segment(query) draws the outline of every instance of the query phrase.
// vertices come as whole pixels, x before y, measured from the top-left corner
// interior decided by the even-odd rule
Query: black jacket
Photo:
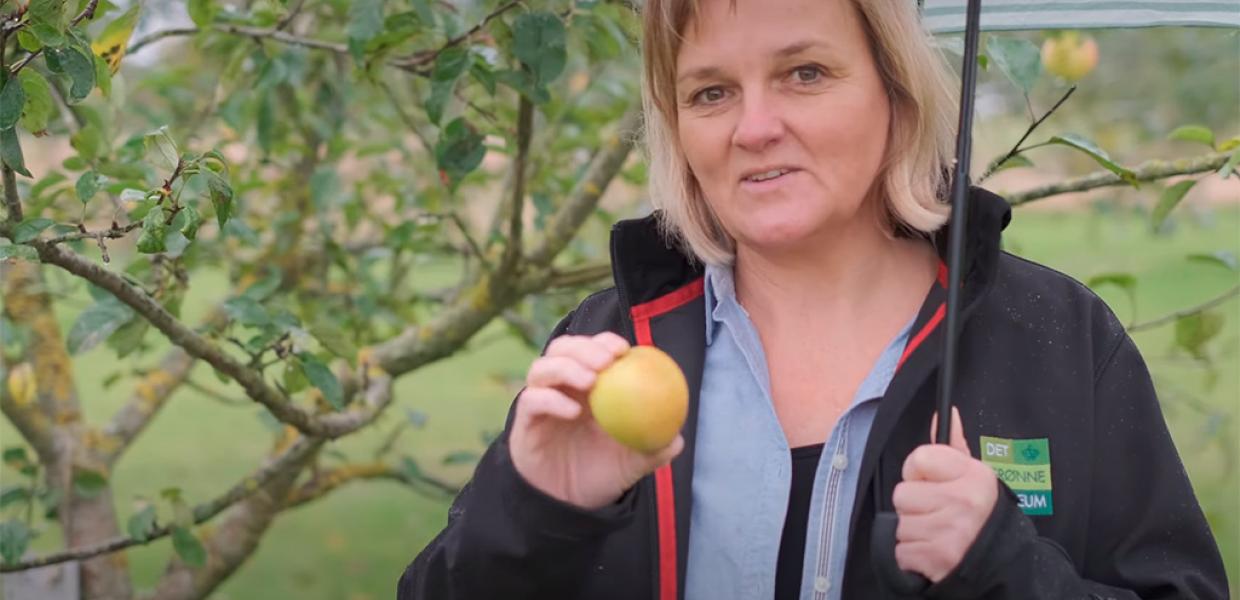
[[[1007,489],[958,569],[926,593],[926,597],[956,599],[1220,599],[1228,596],[1221,559],[1165,425],[1147,369],[1122,325],[1098,297],[1069,277],[1000,250],[1000,233],[1011,217],[1007,203],[987,191],[972,190],[955,402],[964,416],[966,437],[974,456],[980,456],[980,436],[1014,440],[1048,440],[1051,486],[1049,515],[1028,516]],[[510,462],[506,430],[484,454],[471,481],[451,506],[446,527],[417,557],[399,580],[399,600],[575,599],[592,600],[670,600],[683,599],[698,396],[705,349],[702,269],[665,243],[651,218],[621,222],[611,230],[615,287],[590,296],[557,327],[553,335],[616,331],[634,343],[655,344],[674,356],[688,377],[691,395],[685,451],[670,464],[638,483],[616,504],[597,511],[581,510],[546,496],[523,481]],[[869,558],[871,524],[877,511],[889,509],[905,456],[928,439],[942,345],[943,283],[930,291],[914,324],[908,351],[879,406],[862,461],[843,585],[843,599],[883,598]]]

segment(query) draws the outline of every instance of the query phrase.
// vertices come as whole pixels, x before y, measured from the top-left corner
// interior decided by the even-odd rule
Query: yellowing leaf
[[[92,52],[107,62],[112,73],[115,74],[126,51],[129,40],[137,22],[141,3],[137,2],[122,15],[106,25],[102,32],[91,44]]]
[[[16,406],[23,407],[32,403],[36,395],[36,383],[34,370],[31,364],[24,362],[13,367],[9,373],[7,382],[8,390]]]

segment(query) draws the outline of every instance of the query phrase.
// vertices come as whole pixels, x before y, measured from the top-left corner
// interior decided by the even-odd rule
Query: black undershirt
[[[774,599],[779,600],[794,600],[799,599],[803,567],[809,511],[816,469],[824,444],[820,443],[791,449],[792,473],[788,509],[778,555]]]

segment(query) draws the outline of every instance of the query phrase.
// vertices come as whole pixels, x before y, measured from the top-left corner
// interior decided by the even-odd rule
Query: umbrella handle
[[[921,574],[901,569],[895,557],[896,531],[898,524],[898,516],[895,512],[885,511],[877,514],[872,525],[871,538],[871,559],[881,583],[891,591],[901,595],[918,595],[930,586],[930,581]]]

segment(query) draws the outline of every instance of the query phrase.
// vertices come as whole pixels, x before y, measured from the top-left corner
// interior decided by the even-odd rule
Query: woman
[[[901,568],[927,576],[931,598],[1222,598],[1227,593],[1220,558],[1167,432],[1144,364],[1120,323],[1094,294],[1067,277],[998,250],[1009,212],[1001,198],[973,190],[959,368],[952,446],[929,445],[946,271],[938,255],[948,211],[942,200],[956,108],[946,70],[921,29],[912,0],[647,0],[644,31],[646,118],[655,216],[617,224],[611,238],[616,287],[593,295],[559,325],[543,356],[533,363],[505,427],[449,513],[449,525],[416,559],[401,579],[398,597],[443,600],[501,598],[658,599],[881,598],[885,594],[869,562],[870,526],[877,511],[894,510],[900,518],[895,555]],[[594,378],[632,343],[659,345],[677,360],[691,383],[690,415],[680,438],[654,455],[627,450],[600,431],[584,402]]]

